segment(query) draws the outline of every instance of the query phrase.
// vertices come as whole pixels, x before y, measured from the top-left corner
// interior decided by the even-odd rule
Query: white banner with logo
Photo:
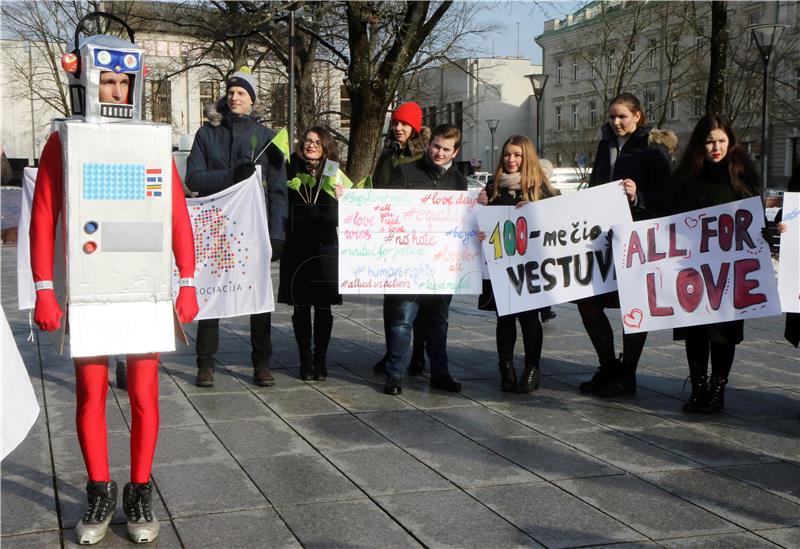
[[[787,231],[780,236],[780,246],[778,286],[782,308],[784,312],[800,313],[800,193],[795,192],[783,194],[783,205],[782,222],[787,225]]]
[[[196,262],[195,281],[198,301],[200,309],[196,319],[223,318],[274,311],[273,291],[270,268],[271,249],[267,222],[264,192],[257,171],[249,179],[211,196],[186,199],[194,233]],[[173,294],[177,296],[178,284],[178,269],[173,269]]]
[[[480,253],[475,216],[477,192],[470,191],[394,190],[365,190],[347,189],[339,202],[339,292],[345,294],[480,294],[482,285]]]
[[[759,197],[752,198],[651,220],[612,226],[614,259],[617,274],[624,331],[630,333],[777,315],[781,313],[776,279],[768,244],[763,237],[764,213]]]
[[[609,227],[620,220],[631,219],[629,207],[623,191],[616,181],[574,193],[533,202],[518,208],[511,206],[487,206],[480,209],[477,216],[480,228],[486,235],[482,250],[486,258],[498,313],[502,316],[610,292],[617,289],[610,243],[607,237]]]

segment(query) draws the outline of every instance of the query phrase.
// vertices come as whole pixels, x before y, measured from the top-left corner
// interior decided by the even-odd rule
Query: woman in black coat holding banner
[[[646,125],[646,116],[638,99],[630,93],[623,93],[613,99],[608,109],[609,122],[602,126],[602,136],[593,165],[589,187],[620,180],[620,184],[627,197],[633,221],[653,218],[663,214],[669,198],[671,163],[670,153],[678,143],[673,132],[652,129]],[[590,381],[580,383],[579,391],[602,397],[617,397],[636,394],[636,371],[647,335],[643,332],[623,334],[623,352],[620,358],[616,358],[613,332],[605,308],[619,308],[619,294],[613,292],[576,301],[584,325],[598,355],[600,366]]]
[[[543,332],[537,309],[504,316],[497,316],[496,339],[501,379],[501,389],[506,392],[526,393],[538,388],[540,374],[539,369],[542,347]],[[550,185],[541,167],[532,142],[526,136],[514,135],[507,139],[503,146],[501,159],[492,181],[480,195],[479,203],[491,206],[520,206],[532,201],[548,198],[559,194]],[[525,369],[517,382],[513,361],[517,332],[515,327],[518,320],[521,327],[525,352]],[[491,286],[488,281],[484,281],[484,288],[479,300],[479,309],[496,311],[496,304]],[[486,235],[481,232],[478,239],[484,240]]]
[[[294,306],[292,321],[300,359],[300,378],[304,380],[324,380],[327,376],[326,354],[331,335],[333,318],[330,305],[341,304],[341,296],[338,292],[338,239],[337,235],[338,209],[336,198],[327,192],[323,182],[323,171],[327,160],[338,162],[338,148],[330,132],[320,127],[313,127],[305,132],[296,153],[291,156],[288,172],[289,184],[289,216],[285,249],[280,266],[279,302]],[[313,331],[311,310],[314,306]]]
[[[674,178],[673,211],[678,213],[731,202],[759,195],[759,184],[757,172],[726,121],[716,116],[705,116],[697,123],[688,144],[687,149],[677,168]],[[674,340],[685,340],[687,360],[689,365],[692,393],[689,399],[683,406],[683,411],[710,414],[719,413],[724,407],[724,390],[732,364],[736,345],[743,340],[743,320],[711,324],[674,329]],[[711,378],[707,377],[709,354],[711,361]]]

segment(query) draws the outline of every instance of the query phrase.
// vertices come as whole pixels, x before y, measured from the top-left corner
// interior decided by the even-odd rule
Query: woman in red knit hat
[[[393,169],[400,164],[414,161],[420,158],[424,152],[429,138],[429,129],[422,126],[422,108],[415,102],[407,102],[398,106],[392,115],[385,146],[376,164],[372,178],[373,188],[378,189],[383,188],[389,180]],[[417,330],[415,325],[414,330],[415,334],[411,361],[409,367],[409,375],[421,375],[424,371],[424,334]],[[385,355],[375,365],[373,370],[377,373],[385,373]]]

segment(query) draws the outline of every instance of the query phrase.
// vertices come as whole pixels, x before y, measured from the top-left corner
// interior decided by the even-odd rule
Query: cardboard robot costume
[[[76,419],[78,436],[89,479],[87,483],[88,510],[74,529],[80,544],[95,544],[103,538],[116,510],[117,484],[110,479],[105,412],[109,353],[127,353],[127,383],[131,406],[131,476],[122,493],[128,536],[137,543],[150,542],[158,536],[159,526],[151,507],[153,485],[150,476],[158,433],[158,351],[174,350],[174,309],[181,323],[192,321],[198,310],[193,278],[195,266],[193,234],[181,184],[170,155],[171,127],[140,122],[144,70],[142,50],[133,43],[133,32],[118,18],[97,12],[81,19],[76,30],[75,50],[63,58],[62,65],[71,74],[69,87],[75,116],[56,123],[41,155],[31,214],[31,266],[36,289],[35,322],[45,332],[68,326],[76,379]],[[123,24],[128,30],[131,42],[108,36],[92,36],[79,41],[78,34],[87,17],[105,16]],[[182,280],[175,307],[171,299],[171,250]],[[61,255],[64,277],[55,277],[54,257]],[[62,305],[66,307],[68,317],[62,322]],[[57,231],[64,243],[57,243]]]

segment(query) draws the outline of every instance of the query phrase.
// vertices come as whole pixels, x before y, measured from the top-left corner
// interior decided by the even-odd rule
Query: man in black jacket
[[[403,374],[402,359],[410,344],[412,327],[417,316],[421,319],[431,366],[430,384],[433,388],[458,393],[462,386],[449,375],[446,349],[449,305],[452,295],[388,295],[384,296],[384,323],[388,327],[387,340],[386,366],[387,380],[383,391],[390,395],[400,394]],[[467,191],[467,180],[455,168],[454,159],[458,153],[461,141],[461,132],[454,126],[446,124],[435,127],[424,155],[416,161],[396,166],[385,189],[437,190],[450,191],[454,190]]]
[[[250,72],[244,66],[227,81],[227,95],[216,104],[216,112],[208,112],[209,121],[197,131],[191,152],[187,161],[186,185],[201,196],[214,194],[249,178],[255,171],[254,158],[275,137],[275,132],[263,125],[251,115],[256,98],[256,84]],[[288,211],[286,164],[283,155],[277,148],[270,146],[256,162],[261,166],[261,177],[265,183],[267,195],[267,215],[273,262],[281,258],[285,237]],[[269,362],[272,351],[271,338],[271,313],[258,313],[250,316],[252,359],[255,383],[260,386],[274,386],[274,379],[269,369]],[[218,349],[219,319],[207,319],[198,321],[196,346],[198,371],[195,385],[202,387],[214,386],[214,355]]]

